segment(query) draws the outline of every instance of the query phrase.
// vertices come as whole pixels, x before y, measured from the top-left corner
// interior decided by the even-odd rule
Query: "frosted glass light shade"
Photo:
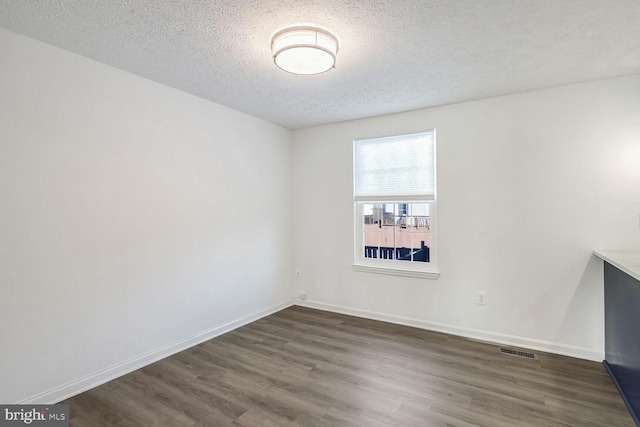
[[[314,27],[291,27],[278,32],[272,37],[271,45],[274,62],[281,69],[290,73],[307,75],[323,73],[335,67],[338,44],[337,38],[332,34],[324,30]]]

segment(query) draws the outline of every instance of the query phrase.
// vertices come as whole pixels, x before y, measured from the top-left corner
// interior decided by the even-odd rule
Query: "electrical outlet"
[[[484,291],[476,291],[476,304],[481,305],[485,305],[487,304],[486,299],[486,292]]]
[[[297,279],[301,279],[301,272],[300,270],[296,270],[296,277]]]

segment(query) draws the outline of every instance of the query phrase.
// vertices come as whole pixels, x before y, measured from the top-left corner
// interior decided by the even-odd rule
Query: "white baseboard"
[[[489,342],[541,351],[600,362],[605,358],[603,353],[586,348],[479,330],[443,324],[416,319],[340,306],[313,301],[293,300],[261,309],[223,325],[207,330],[118,364],[22,400],[17,404],[53,404],[64,400],[189,348],[294,305],[370,319],[419,328]]]
[[[432,322],[400,316],[346,307],[306,300],[296,300],[295,304],[300,306],[374,320],[402,325],[464,337],[476,340],[546,352],[583,359],[600,362],[604,359],[604,353],[587,348],[516,336]]]
[[[64,400],[117,378],[184,350],[226,333],[293,305],[293,300],[264,308],[225,324],[196,334],[176,342],[141,355],[113,366],[38,394],[19,402],[19,404],[53,404]]]

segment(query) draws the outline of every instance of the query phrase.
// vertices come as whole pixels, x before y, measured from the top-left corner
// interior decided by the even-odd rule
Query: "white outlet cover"
[[[476,296],[476,304],[482,305],[486,305],[486,292],[482,291],[477,291]]]

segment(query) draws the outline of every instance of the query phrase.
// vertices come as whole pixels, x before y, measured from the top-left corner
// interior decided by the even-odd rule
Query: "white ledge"
[[[640,252],[632,251],[595,250],[594,249],[594,254],[598,257],[619,269],[639,281],[640,281]]]
[[[440,273],[433,271],[422,271],[402,269],[389,268],[383,267],[378,267],[365,265],[353,264],[352,266],[353,270],[362,272],[400,276],[417,278],[432,279],[434,280],[439,278]]]

